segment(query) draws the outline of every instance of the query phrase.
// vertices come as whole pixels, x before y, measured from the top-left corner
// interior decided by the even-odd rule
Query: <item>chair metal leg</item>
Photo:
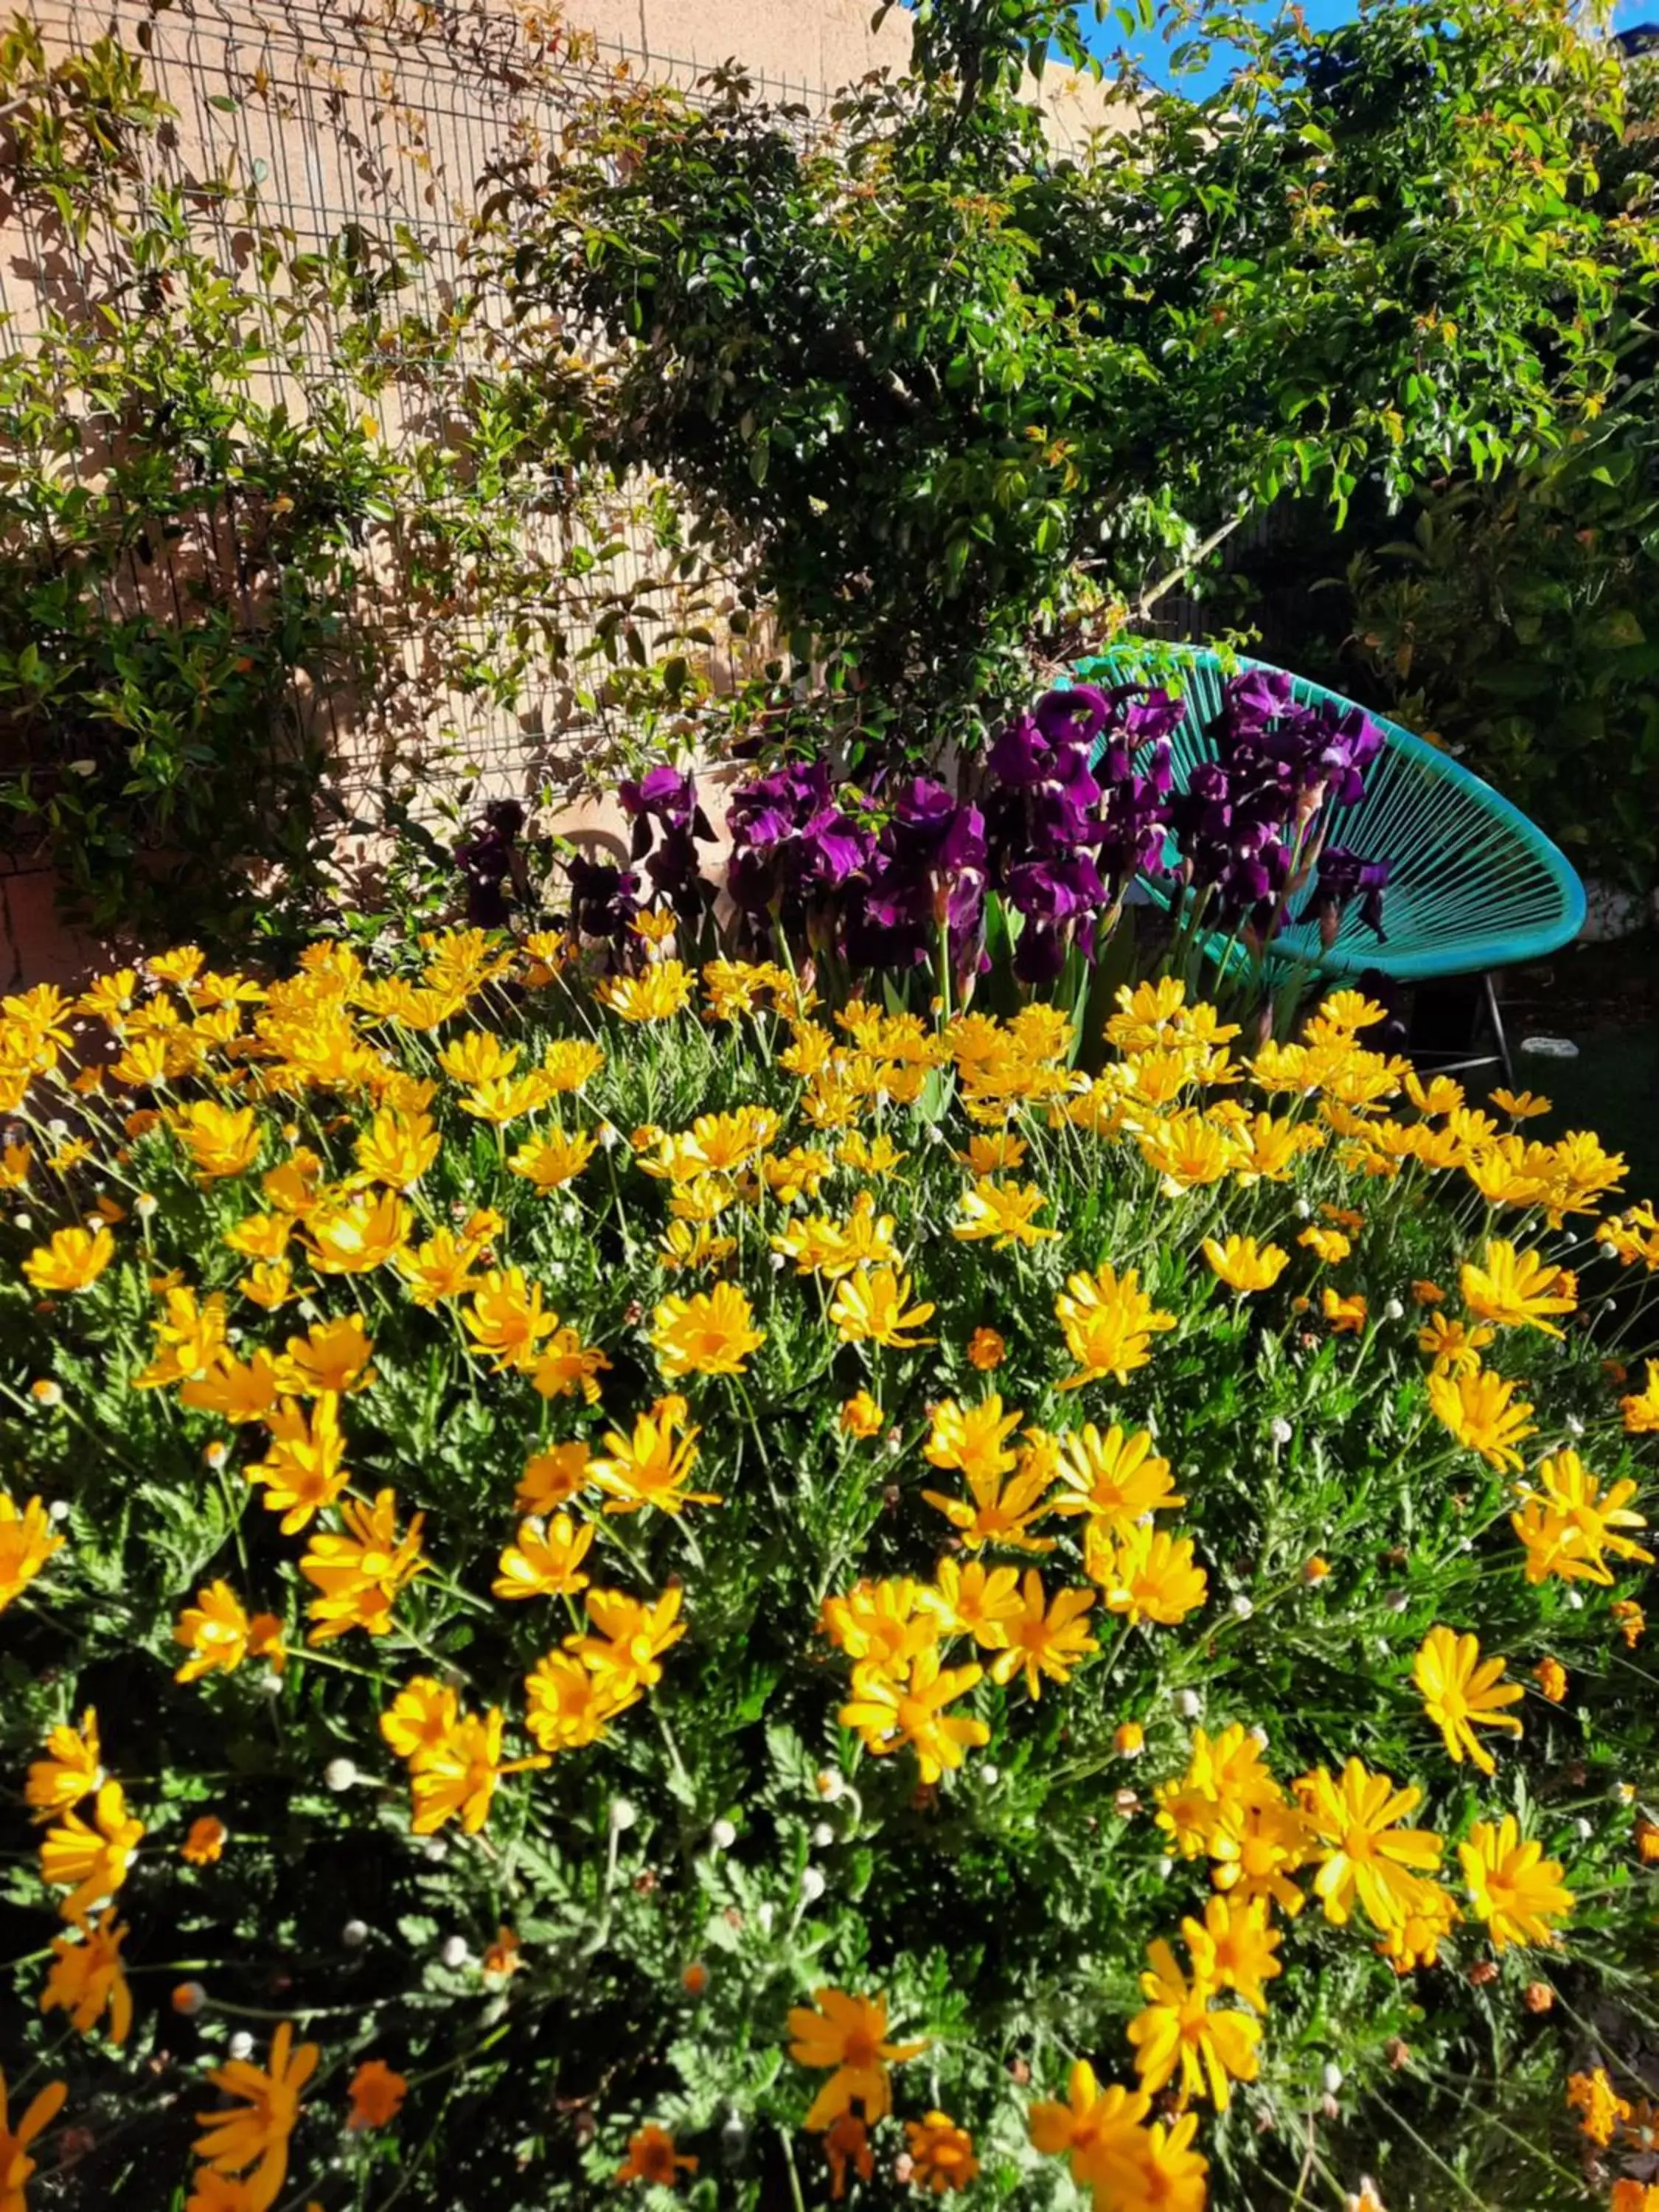
[[[1516,1083],[1514,1066],[1492,971],[1480,972],[1478,985],[1471,976],[1473,993],[1461,1006],[1462,1018],[1468,1027],[1466,1051],[1447,1042],[1431,1043],[1414,1032],[1407,1048],[1420,1067],[1431,1073],[1460,1076],[1495,1066],[1500,1069],[1504,1080],[1512,1089]],[[1490,1047],[1478,1036],[1479,1024],[1483,1014],[1489,1024],[1492,1036]]]
[[[1492,972],[1489,969],[1484,973],[1483,984],[1486,1011],[1492,1030],[1506,1085],[1511,1090],[1515,1087],[1516,1075]]]

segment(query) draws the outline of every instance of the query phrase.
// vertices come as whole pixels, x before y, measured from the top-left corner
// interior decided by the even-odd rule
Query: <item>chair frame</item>
[[[1540,894],[1555,897],[1556,912],[1528,928],[1395,953],[1387,944],[1342,943],[1330,949],[1304,943],[1285,945],[1277,957],[1324,974],[1352,975],[1372,968],[1403,982],[1483,973],[1487,978],[1488,1007],[1502,1039],[1490,977],[1494,968],[1544,957],[1573,939],[1582,928],[1587,908],[1583,886],[1566,857],[1516,806],[1452,757],[1390,719],[1364,708],[1384,734],[1385,748],[1406,757],[1425,775],[1431,796],[1414,807],[1419,816],[1431,806],[1432,787],[1437,781],[1473,799],[1498,830],[1506,831],[1518,865],[1537,873]],[[1077,662],[1074,678],[1109,685],[1133,680],[1141,659],[1120,649]],[[1182,659],[1220,675],[1224,664],[1210,647],[1159,644],[1159,655],[1174,659],[1171,674],[1178,677]],[[1293,696],[1299,703],[1350,708],[1358,702],[1292,673]],[[1143,878],[1146,889],[1165,906],[1174,896],[1170,885]],[[1270,663],[1239,657],[1237,670],[1283,673]],[[1345,808],[1336,808],[1331,823],[1339,838]],[[1185,769],[1177,735],[1178,780]],[[1380,853],[1373,857],[1398,860],[1398,854]]]

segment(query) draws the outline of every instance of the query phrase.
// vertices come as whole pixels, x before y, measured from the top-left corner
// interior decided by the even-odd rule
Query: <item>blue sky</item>
[[[1352,0],[1303,0],[1304,13],[1312,28],[1331,27],[1350,19],[1358,11]],[[1659,21],[1659,0],[1619,0],[1614,10],[1615,25],[1621,27],[1644,21]],[[1224,76],[1227,65],[1225,54],[1218,48],[1211,70],[1205,77],[1183,80],[1187,89],[1205,89]],[[1091,28],[1090,34],[1103,54],[1115,52],[1121,43],[1121,35],[1111,28]],[[1155,78],[1164,74],[1157,65],[1161,46],[1155,39],[1135,43]],[[1254,11],[1267,18],[1278,11],[1270,0],[1261,0]],[[1086,17],[1092,12],[1085,8],[1082,11]]]

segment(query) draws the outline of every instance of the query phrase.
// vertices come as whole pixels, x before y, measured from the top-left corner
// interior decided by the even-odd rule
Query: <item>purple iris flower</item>
[[[979,807],[958,800],[943,784],[917,776],[899,787],[882,841],[893,854],[928,867],[939,875],[952,878],[969,871],[983,869],[985,860],[984,823]]]
[[[1218,721],[1224,733],[1234,739],[1245,738],[1262,731],[1293,708],[1292,679],[1285,672],[1255,667],[1227,680],[1223,688],[1223,702]]]
[[[617,799],[625,811],[637,822],[653,817],[669,827],[688,828],[702,812],[696,804],[695,781],[690,774],[665,765],[650,769],[641,780],[625,780],[618,786]],[[701,833],[713,838],[705,820]]]
[[[702,878],[696,842],[716,842],[715,835],[697,799],[691,775],[664,765],[650,769],[642,779],[624,781],[618,787],[618,802],[633,818],[630,858],[637,866],[641,860],[656,891],[690,922],[713,901],[713,888]]]
[[[797,908],[805,899],[821,896],[842,886],[869,858],[874,840],[836,804],[827,767],[816,762],[809,766],[787,766],[748,781],[733,793],[726,814],[734,844],[726,884],[735,902],[750,916]]]
[[[611,863],[592,860],[580,854],[572,854],[565,863],[571,896],[570,920],[573,929],[581,937],[607,940],[611,946],[611,964],[618,965],[635,950],[629,927],[641,909],[641,878],[635,872],[620,870]]]
[[[1140,872],[1162,872],[1170,811],[1168,800],[1171,774],[1167,741],[1156,745],[1148,771],[1145,775],[1126,775],[1115,781],[1106,795],[1101,834],[1096,849],[1100,869],[1109,880],[1121,886]]]
[[[1189,775],[1186,791],[1176,798],[1171,808],[1171,822],[1184,849],[1188,843],[1224,843],[1231,831],[1234,810],[1232,778],[1220,762],[1197,763]]]
[[[467,884],[467,919],[471,925],[482,927],[505,927],[510,917],[510,894],[518,859],[517,841],[526,821],[524,807],[513,799],[498,799],[486,805],[482,823],[472,836],[456,848],[454,858]]]
[[[1109,696],[1114,721],[1133,750],[1144,744],[1172,738],[1185,715],[1185,704],[1163,690],[1138,685],[1118,686]]]
[[[959,938],[977,933],[982,913],[988,861],[984,818],[977,805],[957,799],[944,785],[919,776],[899,787],[880,838],[877,864],[871,872],[876,897],[892,910],[895,925],[924,904],[935,931],[942,922]]]
[[[1108,892],[1093,860],[1081,851],[1064,859],[1017,863],[1006,872],[1004,886],[1010,902],[1030,921],[1055,924],[1097,911],[1108,903]]]
[[[1094,685],[1083,683],[1068,687],[1051,689],[1040,698],[1032,712],[1038,730],[1052,744],[1091,744],[1107,723],[1112,710],[1106,696]]]
[[[1389,861],[1368,862],[1345,847],[1328,847],[1320,854],[1314,888],[1299,919],[1304,921],[1317,918],[1322,933],[1333,939],[1348,904],[1357,899],[1360,918],[1381,942],[1387,941],[1382,925],[1382,893],[1391,875]]]
[[[1044,695],[1032,714],[1018,716],[994,742],[987,757],[987,769],[1000,783],[1018,789],[1050,788],[1061,792],[1080,808],[1091,807],[1097,797],[1097,786],[1090,768],[1090,750],[1111,711],[1104,696],[1092,687],[1080,686],[1071,691],[1054,690]]]
[[[1366,773],[1382,750],[1383,733],[1375,722],[1357,707],[1342,709],[1329,702],[1321,711],[1319,736],[1322,742],[1320,761],[1330,803],[1352,806],[1364,795]]]
[[[1162,864],[1173,777],[1169,740],[1184,710],[1165,693],[1128,684],[1105,693],[1091,684],[1050,691],[1006,728],[988,756],[985,804],[990,879],[1024,922],[1016,950],[1015,971],[1027,982],[1053,981],[1074,940],[1093,957],[1092,919],[1111,907],[1137,870]]]
[[[1016,945],[1013,960],[1013,972],[1019,981],[1040,988],[1058,980],[1064,964],[1069,940],[1055,927],[1028,921]]]
[[[848,959],[855,968],[897,969],[926,963],[934,951],[937,937],[933,893],[927,878],[895,863],[890,857],[878,855],[862,884],[854,886],[846,910],[844,939]]]
[[[1003,784],[1021,787],[1043,781],[1052,760],[1052,744],[1033,716],[1022,714],[1009,723],[994,743],[987,757],[987,769]]]

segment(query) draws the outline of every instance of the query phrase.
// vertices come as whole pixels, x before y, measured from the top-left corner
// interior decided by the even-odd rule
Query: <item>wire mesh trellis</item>
[[[251,283],[246,196],[292,254],[337,255],[355,237],[398,241],[398,313],[441,326],[467,293],[466,246],[475,236],[477,182],[494,159],[551,143],[580,103],[617,83],[647,77],[696,94],[705,64],[570,33],[482,0],[199,0],[158,12],[145,0],[116,0],[95,11],[72,0],[32,0],[27,10],[52,60],[86,52],[105,36],[142,55],[173,118],[141,150],[158,180],[188,188],[192,218],[234,282]],[[394,675],[381,699],[319,695],[307,707],[329,731],[341,792],[350,800],[385,777],[390,749],[432,797],[447,783],[519,788],[583,750],[585,710],[577,655],[550,656],[516,688],[432,682],[431,638],[389,574],[364,567],[362,609]],[[81,269],[59,230],[15,208],[4,221],[0,272],[0,349],[28,349],[65,287],[94,297],[100,281],[89,264],[118,262],[122,246],[108,223],[85,241]],[[606,543],[602,588],[611,602],[670,592],[663,548],[651,526],[651,487],[629,484],[571,514],[526,526]],[[291,326],[281,352],[303,388],[352,390],[354,374],[325,319]],[[495,611],[591,641],[595,598],[571,586],[571,602]],[[758,93],[803,111],[803,129],[828,113],[829,88],[750,72]],[[489,369],[491,329],[485,317],[465,328],[447,368],[452,391]],[[431,428],[399,402],[396,349],[379,364],[389,374],[383,432],[390,446]],[[468,637],[451,635],[450,670],[463,658]],[[155,590],[158,579],[132,577],[131,591]],[[158,587],[178,588],[169,560]]]
[[[495,161],[551,147],[581,104],[617,85],[649,79],[697,96],[710,64],[574,34],[495,0],[25,0],[51,60],[87,52],[105,37],[140,55],[172,118],[137,150],[152,180],[187,189],[192,224],[258,313],[247,210],[281,235],[288,257],[338,254],[356,237],[398,241],[398,315],[437,327],[469,296],[468,246],[476,242],[479,179]],[[349,682],[313,687],[302,712],[324,732],[342,813],[370,829],[394,786],[441,808],[461,790],[574,793],[605,736],[605,667],[587,659],[601,606],[626,603],[663,630],[719,612],[726,581],[711,568],[689,583],[676,574],[672,510],[656,487],[635,483],[591,489],[571,512],[523,517],[525,534],[609,550],[586,590],[556,560],[544,567],[548,593],[492,612],[532,639],[558,635],[562,649],[531,653],[512,684],[455,680],[471,650],[485,664],[491,636],[475,609],[449,614],[439,657],[429,610],[415,606],[384,562],[362,564],[358,611],[380,648],[375,696]],[[46,310],[66,284],[96,296],[94,273],[64,267],[68,242],[21,208],[0,212],[0,350],[30,347]],[[355,391],[357,370],[325,316],[300,319],[276,349],[305,391]],[[389,335],[382,428],[389,451],[431,432],[437,413],[409,407],[399,320]],[[754,89],[777,107],[796,112],[802,137],[831,129],[830,87],[748,70]],[[458,401],[472,374],[488,378],[502,327],[490,309],[466,325],[446,373]],[[235,591],[235,531],[225,513],[204,518],[196,566]],[[176,550],[150,575],[127,577],[129,594],[179,592]],[[118,264],[123,246],[107,220],[84,252]],[[1172,599],[1156,627],[1179,635],[1191,617]],[[1049,113],[1054,143],[1070,143],[1068,118]],[[117,304],[143,311],[118,288]]]

